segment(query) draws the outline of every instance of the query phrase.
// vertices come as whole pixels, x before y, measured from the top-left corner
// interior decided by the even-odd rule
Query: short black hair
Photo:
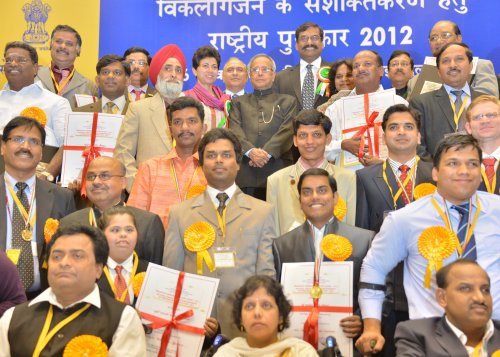
[[[6,142],[12,130],[19,127],[25,127],[30,130],[34,127],[38,129],[41,135],[41,142],[43,147],[45,144],[46,136],[46,132],[44,128],[38,120],[24,116],[16,116],[7,123],[3,130],[2,139],[3,142]]]
[[[436,279],[437,287],[443,289],[447,288],[449,282],[447,278],[449,273],[454,266],[463,265],[474,265],[484,270],[477,262],[469,259],[460,258],[444,266],[437,271],[436,275]],[[490,283],[490,278],[486,272],[485,273],[488,278],[488,282]]]
[[[473,55],[468,45],[462,42],[451,42],[449,43],[444,45],[438,52],[436,58],[436,65],[439,70],[440,64],[440,60],[445,50],[452,46],[456,45],[464,48],[466,53],[467,58],[470,64],[473,60]]]
[[[130,65],[123,57],[113,54],[109,54],[102,56],[97,63],[96,68],[97,75],[99,75],[102,68],[106,67],[116,62],[120,62],[123,67],[126,74],[126,76],[130,76],[131,72]]]
[[[13,41],[8,43],[7,43],[4,50],[4,58],[6,55],[8,50],[12,48],[18,48],[23,49],[29,52],[30,60],[31,60],[33,64],[38,64],[38,57],[37,50],[32,46],[23,42],[19,41]]]
[[[309,29],[310,28],[318,28],[320,33],[320,39],[323,40],[324,36],[324,31],[318,24],[311,22],[307,22],[302,24],[298,27],[297,28],[295,32],[295,37],[296,41],[299,41],[300,33],[301,33]]]
[[[469,146],[471,146],[477,151],[480,162],[482,158],[482,151],[477,140],[475,138],[468,134],[455,133],[447,136],[440,140],[437,146],[433,159],[433,166],[438,169],[443,152],[446,152],[451,149],[459,150]]]
[[[333,193],[337,192],[337,184],[336,179],[325,170],[321,168],[310,168],[303,172],[299,179],[297,186],[299,197],[301,194],[301,190],[304,179],[309,176],[323,176],[328,178],[329,184],[330,187]]]
[[[199,65],[201,60],[205,58],[215,58],[215,59],[217,63],[217,67],[220,68],[221,58],[221,57],[218,51],[215,47],[211,46],[202,46],[197,49],[193,55],[192,60],[192,68],[197,69]]]
[[[73,33],[75,36],[77,40],[77,47],[81,48],[82,44],[82,39],[79,33],[72,27],[68,25],[57,25],[53,30],[51,34],[51,42],[56,32],[66,32]]]
[[[291,304],[287,299],[279,282],[269,276],[261,275],[255,275],[248,278],[242,286],[234,292],[234,300],[232,313],[234,324],[240,329],[242,325],[241,313],[242,315],[243,303],[244,299],[249,296],[261,287],[265,289],[268,294],[272,296],[275,300],[279,313],[282,322],[277,326],[279,333],[290,326],[289,317],[291,309]]]
[[[293,128],[294,136],[296,136],[299,129],[301,125],[310,126],[314,125],[315,126],[320,125],[323,129],[326,135],[330,134],[331,129],[332,127],[332,123],[329,117],[315,109],[307,109],[299,112],[297,116],[293,119]]]
[[[404,50],[396,50],[392,52],[388,61],[387,62],[387,67],[389,67],[392,60],[393,59],[402,55],[406,55],[410,60],[410,64],[412,71],[414,68],[414,63],[413,59],[410,54],[410,53]]]
[[[118,215],[127,215],[131,217],[134,225],[137,229],[136,219],[130,207],[117,205],[109,208],[104,211],[99,219],[97,223],[100,230],[104,232],[104,230],[108,227],[113,216]]]
[[[83,234],[89,237],[93,245],[95,258],[96,263],[106,265],[109,253],[109,248],[108,243],[102,231],[94,227],[80,224],[76,224],[65,227],[60,228],[55,232],[47,246],[46,260],[49,261],[50,253],[53,246],[58,239],[63,236],[71,236],[79,234]]]
[[[199,116],[202,123],[204,123],[204,118],[205,114],[203,105],[199,101],[192,97],[188,96],[181,96],[183,97],[176,98],[171,104],[168,109],[168,116],[169,124],[171,124],[172,117],[172,113],[186,108],[195,108],[197,111]]]
[[[331,67],[328,75],[330,95],[332,95],[338,92],[338,90],[335,86],[335,79],[337,71],[340,66],[345,65],[350,69],[352,75],[353,65],[352,59],[339,59],[334,62]]]
[[[220,128],[214,128],[209,131],[203,136],[201,140],[198,148],[199,158],[199,162],[203,167],[204,157],[203,159],[205,148],[209,143],[213,143],[218,140],[223,139],[229,140],[233,145],[236,157],[236,160],[238,164],[242,162],[242,146],[240,141],[234,133],[230,129]]]
[[[147,58],[148,65],[150,65],[152,60],[152,58],[149,52],[145,49],[141,47],[137,46],[134,46],[129,48],[124,52],[123,57],[124,58],[125,58],[129,55],[135,53],[143,53]]]
[[[412,108],[405,106],[407,105],[401,104],[395,104],[386,109],[386,111],[384,112],[382,124],[382,128],[385,132],[387,125],[387,123],[391,115],[395,113],[409,113],[413,118],[416,124],[417,130],[420,130],[421,124],[421,120],[420,113]]]

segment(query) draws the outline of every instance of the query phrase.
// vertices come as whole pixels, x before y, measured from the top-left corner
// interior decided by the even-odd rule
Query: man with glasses
[[[82,41],[80,34],[73,28],[67,25],[58,25],[52,30],[50,47],[51,55],[51,63],[50,67],[40,66],[37,77],[42,83],[44,88],[67,99],[73,109],[77,107],[75,94],[93,95],[97,96],[97,86],[90,80],[81,75],[76,69],[74,65],[76,58],[80,56]]]
[[[466,116],[467,121],[465,125],[466,131],[474,137],[478,141],[482,151],[482,172],[483,180],[479,186],[479,190],[484,191],[500,195],[500,180],[497,179],[498,175],[500,155],[500,103],[499,99],[493,96],[485,95],[476,98],[467,109]]]
[[[75,204],[71,192],[54,184],[38,179],[35,174],[37,166],[42,156],[42,149],[45,143],[46,135],[44,128],[38,121],[27,117],[17,116],[8,122],[3,130],[1,146],[1,151],[5,164],[5,171],[0,177],[0,250],[4,250],[18,268],[26,292],[29,299],[33,298],[47,287],[46,270],[42,268],[43,261],[42,256],[44,249],[44,228],[48,218],[59,219],[75,211]]]
[[[61,227],[65,227],[76,224],[87,225],[97,227],[97,221],[106,209],[119,205],[124,205],[122,198],[123,191],[126,186],[125,169],[122,163],[116,159],[105,156],[101,156],[94,159],[89,165],[86,176],[86,188],[88,198],[93,206],[76,211],[61,220]],[[157,215],[134,207],[130,207],[135,217],[137,224],[138,238],[136,249],[139,258],[153,263],[162,264],[163,247],[165,232],[160,219]]]
[[[246,66],[241,60],[235,57],[231,57],[224,66],[222,76],[223,81],[225,85],[225,93],[229,95],[232,98],[245,94],[245,86],[247,82],[248,78],[248,74]]]
[[[293,134],[292,121],[297,112],[297,101],[290,95],[276,93],[273,89],[276,66],[272,58],[264,54],[257,54],[250,61],[248,66],[250,77],[254,92],[234,99],[229,119],[229,128],[232,129],[242,144],[244,155],[236,181],[242,191],[254,197],[265,200],[266,193],[267,177],[279,170],[292,164],[292,155],[291,151]]]
[[[149,74],[149,65],[151,64],[152,58],[147,50],[141,47],[134,46],[126,50],[123,56],[130,65],[131,74],[130,77],[130,84],[128,85],[129,101],[135,101],[153,96],[156,92],[155,88],[148,84]]]
[[[325,61],[320,57],[324,48],[324,33],[322,28],[317,24],[310,22],[306,22],[298,27],[295,32],[296,48],[300,56],[300,63],[292,67],[289,67],[279,72],[276,77],[275,87],[279,93],[291,95],[295,97],[298,103],[298,110],[315,108],[324,103],[328,100],[324,90],[316,94],[316,89],[320,83],[318,82],[317,73],[320,67],[326,66],[330,67],[333,64]]]
[[[391,55],[387,63],[388,77],[391,81],[392,85],[396,90],[396,94],[407,100],[408,90],[407,83],[413,76],[414,62],[410,55],[407,51],[401,50],[395,50]]]
[[[444,45],[453,42],[462,42],[462,36],[458,25],[453,22],[445,20],[436,22],[429,33],[429,43],[432,54],[435,58]],[[483,59],[479,59],[477,63],[476,71],[470,83],[472,89],[476,91],[491,95],[498,97],[499,93],[498,83],[493,65],[491,61]],[[408,82],[408,93],[411,93],[416,86],[419,76],[418,74]]]

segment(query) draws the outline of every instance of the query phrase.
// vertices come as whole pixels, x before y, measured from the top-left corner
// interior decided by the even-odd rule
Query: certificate
[[[353,356],[353,350],[352,339],[345,337],[340,325],[340,320],[345,317],[352,316],[353,298],[353,262],[321,262],[319,285],[323,292],[319,300],[320,311],[318,324],[319,336],[319,343],[318,350],[326,347],[326,337],[331,336],[335,337],[342,355],[349,357]],[[286,336],[291,336],[303,339],[304,324],[309,315],[309,311],[313,304],[310,292],[313,285],[314,261],[304,263],[283,263],[281,280],[286,297],[292,302],[292,311],[290,315],[290,328],[282,332]]]
[[[95,119],[93,113],[82,113],[74,112],[67,115],[65,130],[63,160],[61,178],[62,186],[67,187],[69,183],[77,179],[81,178],[82,171],[85,161],[84,150],[89,150],[92,146],[101,156],[112,156],[123,118],[123,115],[98,113]],[[95,139],[92,144],[91,140],[94,133]]]
[[[142,316],[143,323],[147,325],[153,319],[145,318],[145,314],[163,320],[172,321],[172,310],[175,298],[176,289],[181,288],[181,292],[174,318],[192,309],[193,315],[187,318],[178,320],[178,324],[191,328],[203,330],[204,321],[209,317],[215,300],[219,279],[212,278],[199,275],[184,273],[158,265],[150,263],[137,301],[136,308]],[[173,328],[166,349],[166,356],[176,357],[177,350],[180,357],[200,356],[204,339],[204,334],[188,332]],[[156,357],[160,349],[162,336],[166,327],[155,329],[151,334],[146,334],[147,350],[147,356]],[[180,287],[180,274],[184,274],[184,279]]]

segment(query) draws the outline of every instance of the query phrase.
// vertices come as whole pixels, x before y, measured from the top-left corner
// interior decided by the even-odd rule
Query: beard
[[[169,80],[165,80],[159,77],[158,78],[155,87],[162,97],[168,99],[172,100],[176,98],[181,94],[183,87],[183,82],[175,79]]]

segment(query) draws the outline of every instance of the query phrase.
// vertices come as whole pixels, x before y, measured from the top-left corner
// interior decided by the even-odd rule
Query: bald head
[[[126,185],[125,168],[123,164],[118,160],[114,158],[105,156],[100,156],[92,161],[88,169],[86,177],[87,178],[86,187],[88,198],[94,204],[102,211],[106,209],[114,206],[120,202],[122,193]]]

